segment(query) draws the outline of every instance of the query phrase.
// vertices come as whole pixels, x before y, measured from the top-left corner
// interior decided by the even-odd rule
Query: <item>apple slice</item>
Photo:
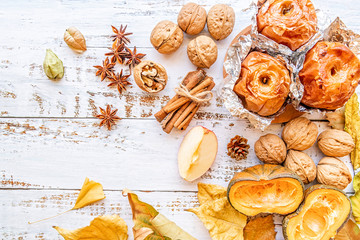
[[[180,174],[184,179],[188,181],[192,181],[200,177],[210,168],[214,161],[216,157],[218,146],[218,142],[215,133],[204,127],[200,126],[196,126],[189,131],[184,138],[181,144],[178,154],[178,165]]]

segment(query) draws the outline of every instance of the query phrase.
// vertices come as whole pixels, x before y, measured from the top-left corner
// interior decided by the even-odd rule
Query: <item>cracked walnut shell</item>
[[[217,40],[221,40],[224,39],[230,35],[233,30],[233,29],[235,22],[235,13],[232,7],[229,6],[225,4],[217,4],[212,7],[208,13],[207,22],[207,24],[209,32],[213,38]]]
[[[284,128],[282,133],[282,137],[287,145],[287,149],[304,150],[310,148],[315,142],[317,138],[318,133],[318,129],[315,123],[312,122],[306,118],[302,117],[294,119],[287,123]]]
[[[187,53],[189,58],[192,63],[198,67],[203,68],[208,68],[216,61],[218,53],[217,46],[215,42],[209,37],[205,36],[199,36],[189,42],[187,49]]]
[[[207,15],[206,14],[206,10],[202,7],[195,3],[187,3],[187,4],[183,6],[179,13],[177,21],[180,28],[186,33],[191,35],[195,35],[199,33],[204,29],[206,22]]]
[[[353,139],[350,134],[344,131],[340,130],[332,129],[328,129],[320,134],[318,137],[318,146],[323,153],[328,156],[337,157],[342,157],[348,155],[354,149],[355,145]]]
[[[298,151],[293,150],[289,150],[285,161],[284,166],[288,168],[294,172],[300,177],[304,184],[307,184],[315,180],[316,176],[316,166],[314,162],[306,153]]]
[[[165,88],[167,81],[168,77],[165,68],[161,65],[152,61],[143,61],[135,67],[133,73],[136,84],[144,91],[151,93],[155,93],[159,92]]]
[[[348,168],[340,159],[333,157],[325,157],[319,161],[317,168],[317,181],[322,184],[328,185],[341,189],[345,189],[347,186],[352,180],[352,176]]]
[[[164,54],[168,54],[174,52],[179,48],[183,41],[183,33],[179,26],[174,23],[170,21],[165,20],[160,22],[154,27],[154,28],[151,33],[150,40],[155,49],[160,53]]]
[[[287,151],[286,148],[285,144],[281,138],[276,135],[272,134],[267,134],[265,135],[260,137],[255,143],[254,147],[256,156],[263,162],[267,164],[280,164],[285,161]]]

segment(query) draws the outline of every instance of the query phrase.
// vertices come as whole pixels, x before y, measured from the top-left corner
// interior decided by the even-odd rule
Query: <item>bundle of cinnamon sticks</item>
[[[177,94],[158,112],[155,115],[156,119],[161,123],[163,129],[165,133],[170,133],[174,127],[180,130],[185,130],[201,105],[200,101],[195,101],[188,97],[179,95]],[[182,84],[187,90],[190,95],[194,96],[203,92],[210,91],[215,87],[215,83],[211,77],[207,76],[205,71],[201,69],[191,72],[189,72],[183,80]]]

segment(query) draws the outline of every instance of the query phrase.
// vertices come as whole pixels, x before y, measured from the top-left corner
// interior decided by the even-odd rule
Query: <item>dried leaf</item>
[[[86,41],[83,35],[78,29],[74,27],[67,28],[64,34],[64,40],[71,49],[78,52],[83,52],[87,50],[86,45]]]
[[[350,198],[352,205],[352,212],[354,219],[358,225],[359,223],[360,225],[360,191],[359,191],[355,193],[356,194],[350,197]]]
[[[355,147],[352,153],[351,154],[351,161],[354,168],[354,169],[358,169],[360,166],[360,119],[359,106],[358,97],[356,93],[349,99],[345,106],[345,131],[349,133],[352,137],[354,141],[355,145]]]
[[[45,73],[48,78],[53,79],[61,79],[64,75],[64,68],[63,63],[51,49],[47,49],[46,51],[46,55],[43,64],[43,68]]]
[[[124,191],[128,196],[129,202],[131,206],[133,217],[134,224],[133,231],[135,240],[172,240],[170,239],[179,240],[197,240],[164,216],[157,211],[150,205],[146,203],[139,200],[137,195],[133,193],[128,191]]]
[[[207,184],[203,183],[199,182],[201,183],[198,183],[198,198],[200,205],[208,201],[211,201],[217,199],[222,198],[227,196],[227,191],[225,187],[220,186],[211,184]]]
[[[342,130],[343,130],[345,126],[345,121],[344,110],[343,108],[340,110],[338,110],[334,112],[327,112],[326,114],[326,118],[329,122],[329,126],[330,126],[335,129]]]
[[[99,183],[91,180],[90,182],[88,178],[86,178],[84,183],[81,189],[78,197],[76,201],[75,206],[71,209],[78,209],[84,207],[97,201],[101,200],[105,198],[102,185]]]
[[[63,236],[65,240],[81,240],[85,239],[92,240],[101,240],[99,239],[107,240],[114,239],[123,240],[127,240],[128,236],[127,231],[128,231],[127,226],[125,221],[117,215],[108,215],[106,216],[101,216],[94,219],[90,222],[90,225],[85,227],[74,230],[70,230],[64,229],[60,227],[54,226],[53,228],[57,230],[61,236]]]
[[[268,216],[264,217],[258,217],[248,222],[244,229],[244,239],[247,240],[254,240],[252,239],[261,240],[274,240],[276,239],[276,235],[274,222],[272,214]]]
[[[246,216],[240,213],[233,208],[228,201],[226,195],[226,188],[216,185],[198,183],[198,187],[199,189],[198,194],[198,198],[200,203],[200,207],[187,210],[197,215],[204,225],[209,231],[210,235],[213,240],[243,240],[243,230],[246,224],[247,218]]]
[[[354,176],[353,181],[353,187],[355,192],[358,192],[360,189],[360,172],[359,172]]]
[[[356,223],[351,219],[349,219],[347,223],[344,226],[338,233],[335,237],[335,240],[359,240],[360,238],[360,229]]]

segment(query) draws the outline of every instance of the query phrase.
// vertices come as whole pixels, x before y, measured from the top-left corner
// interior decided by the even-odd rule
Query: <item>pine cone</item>
[[[246,159],[249,152],[249,147],[251,147],[247,144],[248,140],[247,139],[237,135],[235,137],[231,139],[227,146],[228,151],[228,155],[233,158],[237,160],[239,160]]]

